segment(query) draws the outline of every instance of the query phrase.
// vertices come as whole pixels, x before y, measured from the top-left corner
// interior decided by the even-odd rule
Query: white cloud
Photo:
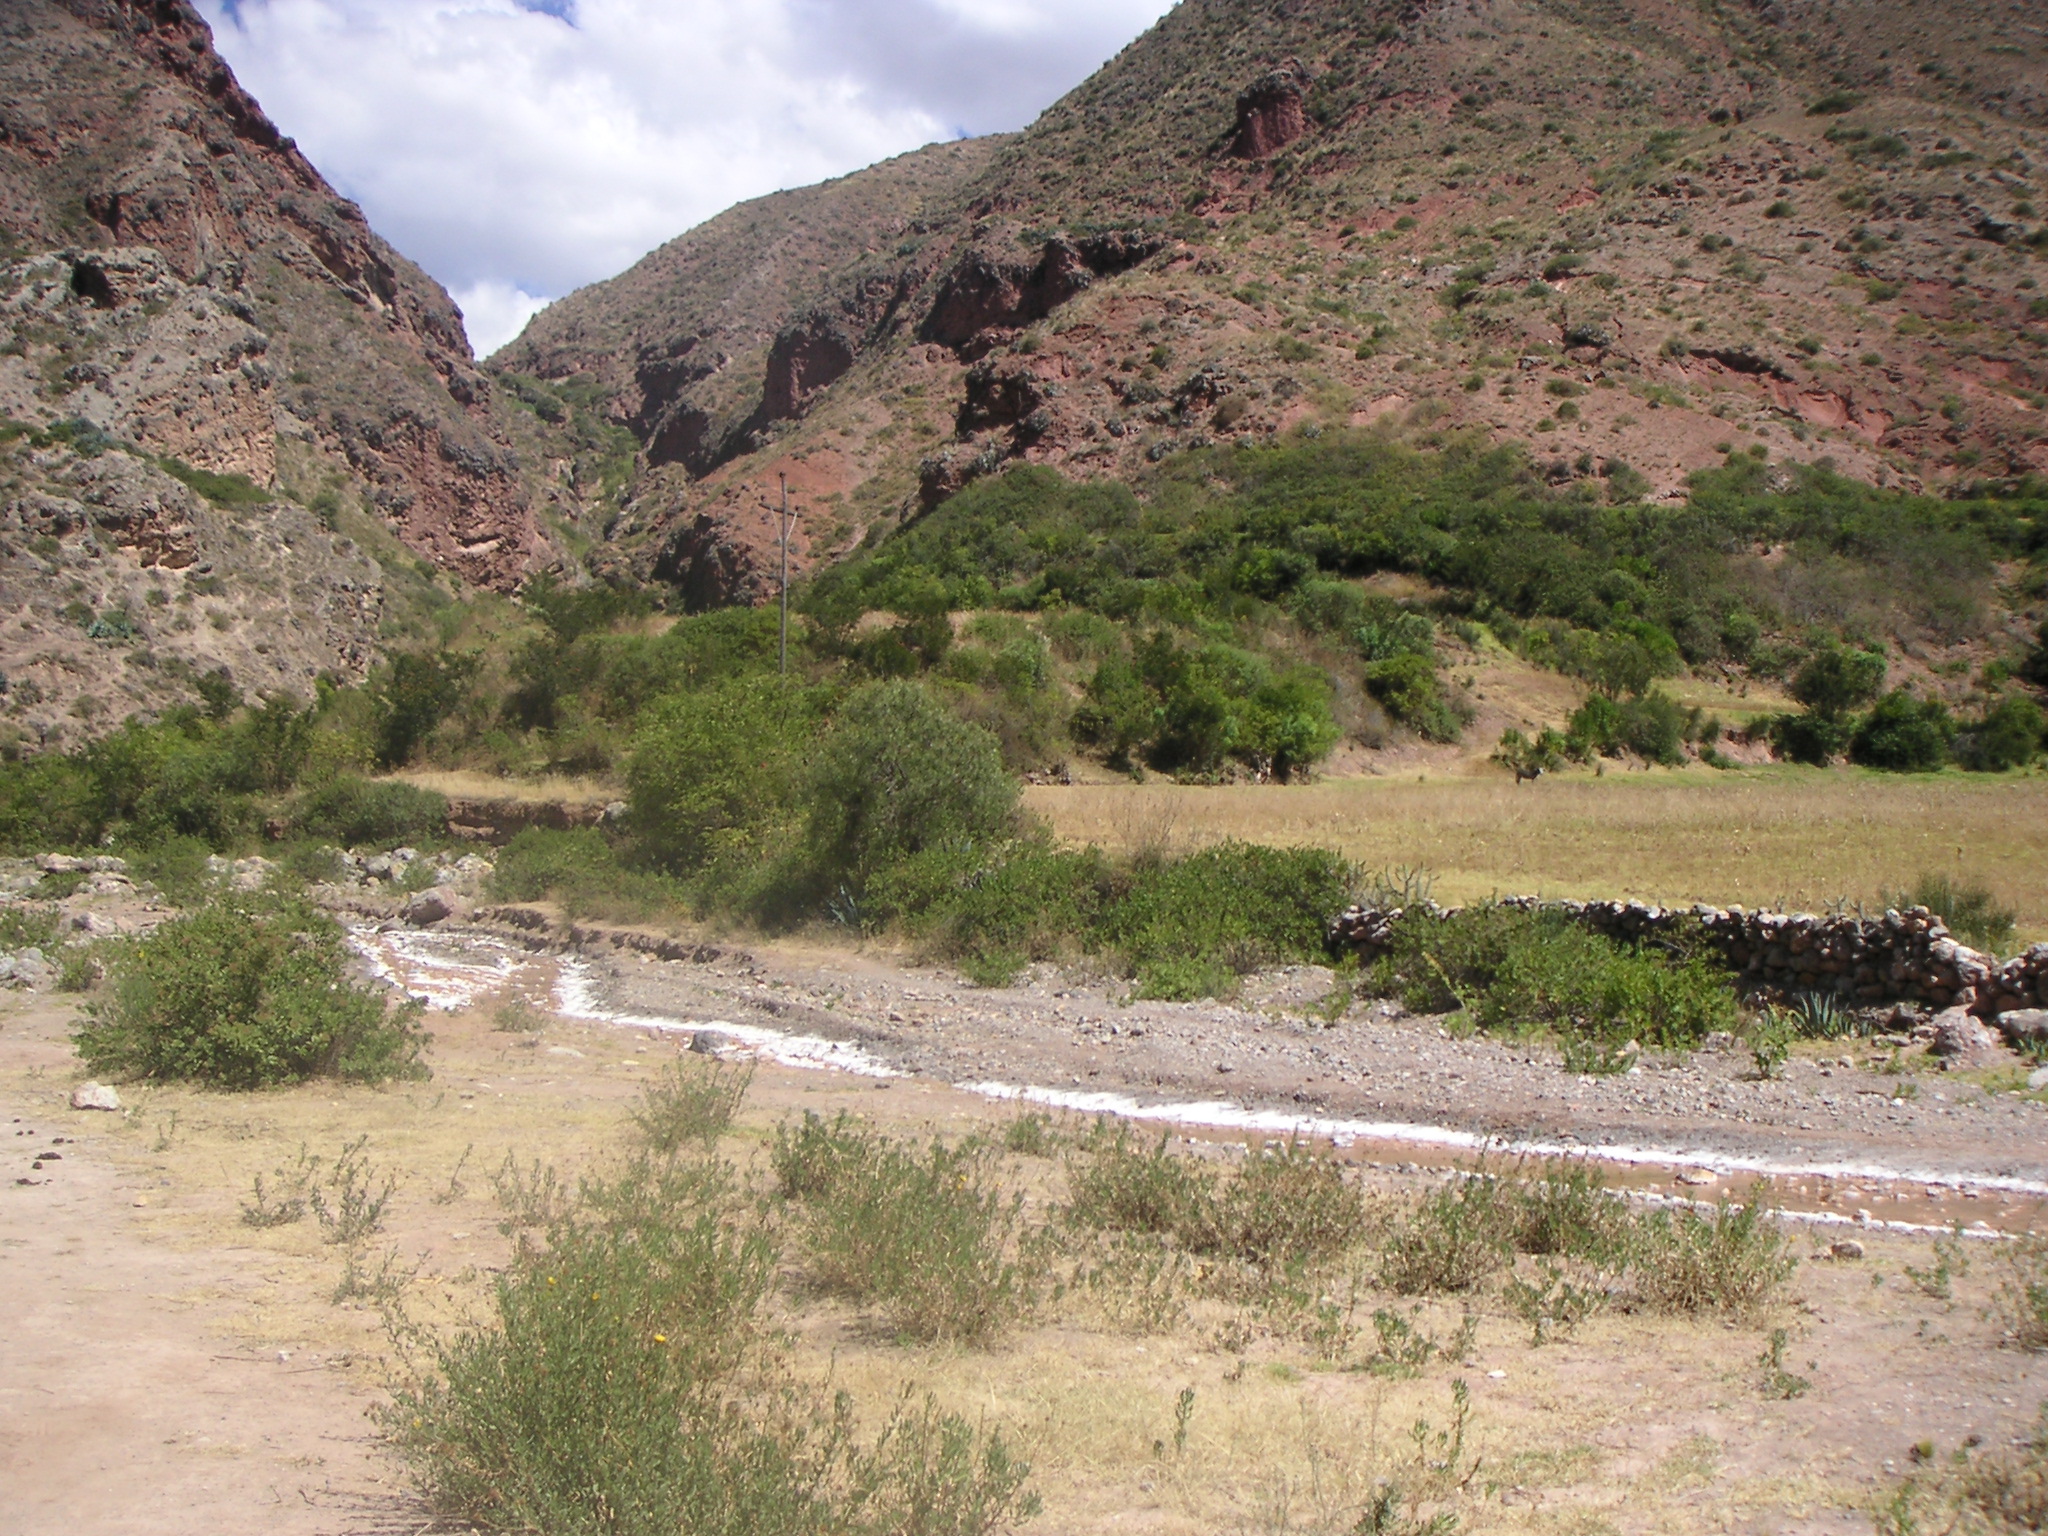
[[[509,283],[486,279],[451,291],[460,309],[472,347],[478,357],[485,357],[516,337],[533,315],[548,305],[550,299],[530,294]]]
[[[620,270],[649,249],[739,200],[844,173],[936,139],[1019,127],[1163,13],[1169,0],[542,0],[199,0],[235,72],[339,189],[361,202],[375,227],[457,293],[480,353],[508,338],[545,299]]]

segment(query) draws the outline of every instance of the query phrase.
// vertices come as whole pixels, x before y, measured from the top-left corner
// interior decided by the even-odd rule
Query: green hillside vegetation
[[[777,928],[820,921],[856,932],[896,931],[992,983],[1037,960],[1093,953],[1157,996],[1228,991],[1235,973],[1321,955],[1323,920],[1351,896],[1358,874],[1329,852],[1225,845],[1179,860],[1058,848],[1020,812],[1020,773],[1087,753],[1112,766],[1197,780],[1307,774],[1342,739],[1457,738],[1465,718],[1447,654],[1500,646],[1578,680],[1585,697],[1566,729],[1500,745],[1516,764],[1569,756],[1718,761],[1711,724],[1671,701],[1660,681],[1696,667],[1781,678],[1804,708],[1769,725],[1784,755],[1905,771],[2014,769],[2039,756],[2048,645],[2003,642],[2010,607],[2044,591],[2043,488],[2028,484],[1946,501],[1877,491],[1817,469],[1781,471],[1747,454],[1697,478],[1682,505],[1632,502],[1624,474],[1555,490],[1521,452],[1454,441],[1426,451],[1367,435],[1333,435],[1266,449],[1207,449],[1167,460],[1136,490],[1022,468],[976,485],[799,590],[786,676],[773,609],[662,616],[647,591],[533,582],[514,628],[449,624],[450,645],[391,657],[360,689],[322,683],[315,701],[242,701],[222,679],[202,679],[197,703],[129,723],[81,752],[0,763],[0,843],[15,851],[117,847],[173,892],[201,890],[205,855],[268,846],[300,880],[329,868],[332,845],[430,844],[445,833],[440,797],[374,774],[409,765],[615,774],[631,811],[616,829],[524,833],[500,853],[496,894],[621,919],[675,912]],[[1952,700],[1896,680],[1902,645],[1968,641],[1992,657]]]

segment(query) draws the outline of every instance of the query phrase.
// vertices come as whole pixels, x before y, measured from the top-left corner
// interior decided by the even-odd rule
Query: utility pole
[[[785,676],[787,671],[788,609],[788,569],[789,541],[793,528],[788,501],[786,474],[779,474],[781,501],[778,523],[781,554],[780,589],[779,672]]]

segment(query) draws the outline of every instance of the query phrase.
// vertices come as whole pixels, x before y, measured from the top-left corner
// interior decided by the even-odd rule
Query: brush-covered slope
[[[1663,496],[1746,442],[1877,483],[1920,488],[2048,470],[2048,233],[2048,34],[2030,7],[1997,0],[1714,0],[1187,1],[971,175],[930,195],[896,244],[819,219],[773,297],[751,281],[743,246],[685,238],[638,287],[606,285],[564,303],[568,316],[603,310],[613,356],[685,356],[700,315],[726,302],[748,305],[753,349],[722,348],[711,429],[674,431],[707,375],[670,385],[647,369],[571,359],[549,317],[508,356],[598,400],[642,445],[618,547],[701,602],[756,591],[777,476],[787,475],[807,516],[803,558],[845,550],[877,519],[914,511],[1016,458],[1124,480],[1175,449],[1363,422],[1527,442],[1552,480],[1597,479],[1610,497]],[[766,206],[754,204],[727,238],[760,228]]]
[[[295,496],[367,513],[436,565],[488,586],[510,587],[544,554],[491,383],[475,367],[456,306],[434,281],[386,244],[265,116],[214,50],[206,23],[184,0],[11,0],[0,12],[0,413],[39,428],[79,419],[142,452]]]

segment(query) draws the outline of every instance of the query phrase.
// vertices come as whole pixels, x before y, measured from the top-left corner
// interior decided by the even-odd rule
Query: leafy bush
[[[1988,708],[1980,719],[1960,732],[1955,743],[1956,757],[1966,769],[1982,772],[2004,772],[2029,764],[2048,747],[2048,716],[2031,699],[2012,693]]]
[[[641,845],[662,866],[683,873],[709,864],[760,855],[776,833],[787,829],[796,816],[797,792],[819,724],[818,704],[811,693],[771,675],[737,679],[693,693],[670,695],[652,704],[640,717],[629,774],[632,814]]]
[[[823,1536],[856,1531],[936,1531],[981,1536],[1007,1529],[1037,1509],[1024,1487],[1028,1472],[1001,1440],[927,1404],[903,1403],[866,1446],[849,1431],[848,1406],[798,1382],[765,1337],[760,1311],[777,1269],[777,1246],[721,1166],[684,1162],[636,1166],[615,1180],[589,1184],[580,1203],[549,1221],[542,1243],[520,1246],[495,1291],[493,1321],[438,1346],[427,1378],[398,1392],[385,1421],[436,1515],[496,1530],[615,1536],[622,1532],[740,1531],[767,1536]]]
[[[1566,738],[1575,754],[1583,758],[1593,755],[1617,756],[1626,751],[1652,762],[1673,766],[1684,760],[1684,745],[1693,722],[1688,711],[1657,688],[1621,701],[1601,695],[1591,696],[1575,711],[1568,722]]]
[[[515,835],[499,852],[486,889],[495,899],[508,901],[557,900],[570,913],[621,921],[642,920],[680,904],[685,894],[678,886],[658,875],[626,867],[613,845],[601,832],[588,828],[565,830],[529,828]]]
[[[231,1089],[259,1088],[325,1075],[361,1081],[425,1075],[413,1006],[387,1011],[383,997],[348,980],[345,937],[338,923],[304,903],[224,897],[191,914],[165,923],[132,945],[117,961],[107,1002],[89,1005],[87,1021],[73,1036],[80,1055],[94,1072],[167,1080],[188,1078]]]
[[[1624,1253],[1631,1218],[1627,1205],[1607,1189],[1601,1170],[1584,1161],[1561,1160],[1546,1164],[1536,1178],[1522,1181],[1517,1187],[1514,1244],[1522,1253],[1612,1262]]]
[[[351,775],[340,775],[301,796],[290,812],[294,829],[305,835],[330,839],[344,848],[434,844],[447,839],[448,801],[441,793],[398,781],[367,781]]]
[[[1104,903],[1093,937],[1098,946],[1118,956],[1133,973],[1170,963],[1193,961],[1218,964],[1240,974],[1281,962],[1314,960],[1323,954],[1325,922],[1347,901],[1356,871],[1336,854],[1317,848],[1276,849],[1228,841],[1177,860],[1137,870],[1117,899]]]
[[[384,768],[403,767],[460,702],[479,665],[477,657],[418,652],[395,654],[371,683],[376,762]]]
[[[858,1136],[833,1144],[805,1184],[801,1228],[812,1280],[825,1288],[880,1307],[898,1333],[907,1338],[982,1342],[1003,1330],[1027,1301],[1028,1278],[1014,1251],[1021,1232],[1021,1197],[1005,1195],[995,1182],[992,1155],[975,1144],[949,1149],[935,1141],[922,1155],[880,1136]]]
[[[1898,772],[1932,772],[1949,762],[1955,729],[1946,705],[1937,700],[1921,700],[1900,688],[1882,698],[1856,729],[1850,741],[1850,756],[1857,764]]]
[[[1415,1295],[1471,1291],[1510,1263],[1516,1218],[1512,1186],[1492,1175],[1458,1176],[1428,1192],[1393,1230],[1381,1257],[1380,1282],[1399,1295]]]
[[[1781,714],[1770,719],[1768,730],[1773,749],[1781,758],[1814,766],[1825,766],[1848,749],[1851,732],[1849,724],[1841,718],[1810,712],[1799,714]]]
[[[1139,1145],[1127,1126],[1118,1124],[1113,1131],[1099,1131],[1069,1159],[1069,1220],[1083,1227],[1172,1237],[1186,1251],[1281,1267],[1331,1258],[1355,1244],[1365,1232],[1368,1214],[1358,1191],[1345,1181],[1341,1165],[1296,1142],[1276,1150],[1251,1150],[1229,1178],[1220,1181],[1197,1161],[1171,1155],[1165,1134],[1148,1151]]]
[[[1512,1031],[1546,1027],[1565,1037],[1684,1046],[1735,1022],[1735,999],[1728,977],[1699,951],[1677,955],[1636,950],[1589,931],[1556,912],[1481,904],[1446,915],[1413,908],[1395,926],[1389,951],[1373,966],[1368,983],[1421,1011],[1467,1010],[1482,1027]]]
[[[1198,1248],[1212,1229],[1213,1181],[1199,1164],[1168,1152],[1169,1137],[1165,1132],[1148,1152],[1137,1146],[1128,1126],[1120,1123],[1109,1134],[1098,1134],[1069,1158],[1069,1218],[1087,1227],[1174,1236]]]
[[[858,893],[871,877],[930,848],[975,849],[1002,842],[1015,828],[1019,786],[1004,770],[998,749],[987,733],[958,720],[913,682],[883,682],[870,685],[850,696],[821,747],[808,782],[807,860],[826,890],[842,885]]]
[[[2003,1273],[1994,1295],[1992,1311],[2006,1341],[2015,1347],[2034,1352],[2048,1350],[2048,1241],[2030,1234],[2000,1248]]]
[[[1761,1202],[1753,1199],[1741,1207],[1723,1199],[1710,1215],[1688,1208],[1652,1212],[1639,1223],[1631,1257],[1631,1285],[1638,1300],[1652,1310],[1668,1312],[1752,1312],[1773,1301],[1790,1277],[1795,1264],[1787,1237]]]
[[[1358,1242],[1367,1225],[1367,1211],[1357,1189],[1344,1180],[1342,1165],[1295,1141],[1278,1150],[1252,1150],[1215,1201],[1216,1246],[1223,1251],[1258,1264],[1281,1265],[1331,1258]]]
[[[983,985],[1006,985],[1026,963],[1054,959],[1071,946],[1078,946],[1091,931],[1113,882],[1107,861],[1097,849],[1067,851],[1032,842],[1014,849],[991,868],[977,869],[934,901],[923,919],[935,950],[961,961],[972,979]]]
[[[1434,742],[1456,742],[1461,734],[1465,720],[1444,696],[1433,661],[1425,656],[1408,653],[1368,664],[1363,675],[1368,692],[1385,708],[1389,716]]]
[[[751,1084],[754,1064],[732,1065],[701,1056],[688,1056],[672,1062],[643,1092],[631,1116],[648,1151],[665,1156],[674,1154],[693,1141],[708,1149],[727,1131]]]

